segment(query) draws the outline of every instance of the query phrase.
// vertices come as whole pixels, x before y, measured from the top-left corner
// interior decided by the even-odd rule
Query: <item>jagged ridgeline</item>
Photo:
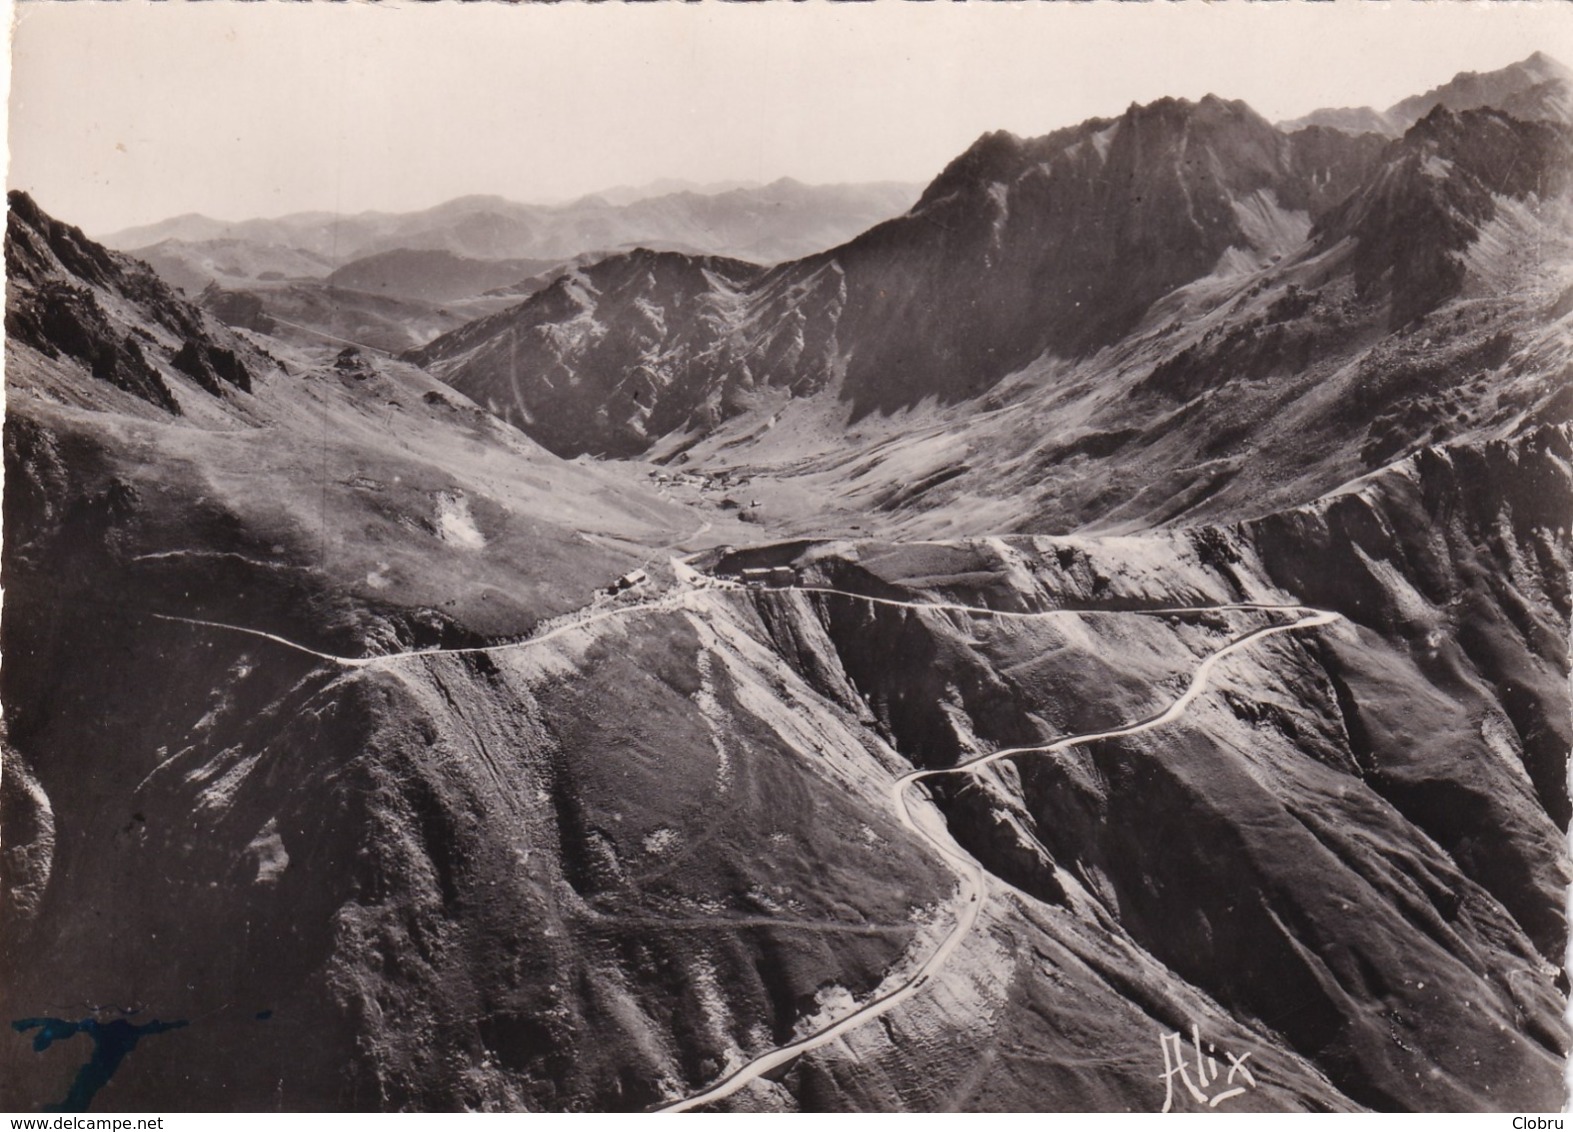
[[[526,214],[473,198],[410,221],[377,219],[351,262],[328,262],[304,220],[207,230],[190,217],[120,238],[163,248],[153,266],[100,245],[13,192],[7,226],[3,708],[0,1106],[15,1110],[641,1110],[1545,1110],[1565,1104],[1568,786],[1573,246],[1568,73],[1539,56],[1381,109],[1331,110],[1275,126],[1240,102],[1164,100],[1032,139],[985,135],[889,218],[825,251],[766,265],[723,245],[682,250],[526,244]]]

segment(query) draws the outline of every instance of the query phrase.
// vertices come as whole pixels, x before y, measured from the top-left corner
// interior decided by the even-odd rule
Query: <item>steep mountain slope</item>
[[[15,196],[9,222],[5,539],[6,871],[8,942],[0,984],[8,1020],[97,1018],[105,1027],[143,1025],[145,1011],[188,1020],[199,1041],[183,1049],[185,1029],[147,1038],[136,1059],[151,1073],[122,1097],[201,1107],[258,1106],[286,1078],[299,1105],[376,1105],[378,1092],[358,1077],[356,1043],[369,1038],[350,987],[370,955],[348,935],[353,891],[376,904],[391,822],[410,812],[456,821],[378,738],[388,673],[352,681],[262,633],[349,655],[510,639],[593,603],[598,589],[693,533],[696,523],[679,508],[600,470],[563,463],[419,371],[355,354],[311,355],[223,330],[171,292],[146,268],[93,244]],[[74,1053],[40,1057],[23,1025],[4,1048],[5,1107],[32,1107],[68,1095]],[[214,636],[182,618],[232,622],[251,631]],[[301,1063],[298,1050],[333,1048],[327,1071]],[[235,1016],[235,995],[276,1000]],[[499,1042],[517,1030],[500,1005]],[[278,1008],[279,1025],[262,1026],[255,1013]],[[159,1062],[156,1041],[170,1042],[175,1062]]]
[[[939,333],[890,335],[879,352],[854,351],[844,391],[856,414],[910,405],[930,395],[946,401],[975,396],[1045,351],[1062,356],[1090,352],[1124,337],[1154,300],[1177,287],[1237,262],[1262,263],[1293,248],[1306,223],[1318,218],[1326,202],[1359,182],[1375,155],[1368,145],[1322,137],[1284,138],[1246,106],[1209,97],[1194,105],[1172,99],[1132,109],[1115,122],[1094,122],[1027,144],[996,135],[983,139],[942,173],[922,198],[929,211],[904,227],[885,226],[846,248],[850,312],[842,333],[861,343],[874,330],[918,317]]]
[[[1088,523],[1116,529],[1186,518],[1248,514],[1309,499],[1438,438],[1501,429],[1555,397],[1569,356],[1562,299],[1573,232],[1568,196],[1573,147],[1567,127],[1487,111],[1435,112],[1392,143],[1311,126],[1287,137],[1257,126],[1243,109],[1169,104],[1029,143],[987,138],[937,180],[914,212],[831,254],[720,285],[700,297],[662,280],[699,274],[683,257],[613,259],[559,283],[580,297],[568,305],[538,297],[434,342],[411,357],[565,453],[641,454],[743,479],[781,530],[977,530],[1070,530]],[[1083,212],[1052,228],[1077,199],[1107,210],[1104,168],[1142,121],[1164,138],[1196,116],[1220,127],[1209,158],[1228,175],[1198,174],[1188,200],[1227,183],[1235,203],[1213,236],[1179,201],[1159,210],[1176,242],[1167,256],[1156,233],[1128,246]],[[1072,297],[1063,342],[1044,345],[1070,292],[1024,282],[1018,273],[1054,239],[1092,244],[1043,256],[1061,286],[1093,261],[1090,288],[1119,287],[1138,301],[1087,300],[1104,318],[1079,317]],[[1284,180],[1271,199],[1301,206],[1293,215],[1242,192],[1270,173]],[[618,278],[617,305],[600,312],[597,288],[573,280]],[[1141,277],[1163,271],[1153,290],[1199,270],[1201,274],[1148,302]],[[1132,141],[1157,170],[1173,172],[1172,150]],[[1084,341],[1100,324],[1121,329],[1112,345]],[[1031,209],[1024,201],[1040,178],[1055,190]],[[659,321],[624,320],[620,310],[660,311]],[[1202,144],[1185,124],[1187,153]]]
[[[633,1110],[739,1088],[709,1106],[737,1110],[1554,1110],[1566,1104],[1569,667],[1573,556],[1573,208],[1565,181],[1568,129],[1491,110],[1434,110],[1399,139],[1268,127],[1243,105],[1166,101],[1031,141],[990,134],[944,171],[911,212],[830,253],[776,267],[643,249],[576,265],[528,299],[409,355],[471,396],[406,362],[222,328],[151,275],[17,199],[8,234],[5,551],[0,996],[12,1025],[0,1047],[0,1103],[9,1108]],[[557,458],[546,450],[657,456],[667,468]],[[89,1056],[135,1043],[105,1083],[79,1071]],[[813,1046],[765,1073],[748,1068],[796,1040]],[[757,567],[790,567],[769,586],[726,580]]]
[[[844,668],[895,745],[920,766],[949,766],[975,753],[1141,717],[1159,706],[1135,656],[1158,658],[1198,629],[1108,611],[1275,599],[1278,584],[1346,617],[1344,624],[1233,660],[1215,691],[1171,729],[1041,757],[1019,756],[1010,770],[934,791],[958,842],[1019,891],[1068,910],[1091,898],[1152,955],[1235,1013],[1260,1020],[1358,1102],[1383,1109],[1495,1107],[1501,1080],[1560,1104],[1566,1040],[1559,962],[1564,943],[1567,710],[1565,641],[1569,552],[1563,520],[1573,500],[1566,429],[1536,431],[1517,444],[1433,452],[1353,491],[1243,527],[1120,539],[1000,539],[925,545],[782,547],[814,583],[894,599],[918,590],[934,599],[1005,611],[1055,608],[1087,612],[1035,621],[1007,613],[975,622],[810,595],[758,599],[785,650],[811,672],[825,663],[796,643],[802,606],[817,608]],[[1011,1051],[1011,1038],[972,1038],[960,1060],[973,1064],[992,1043]],[[977,1099],[1010,1072],[974,1077]],[[1505,554],[1516,564],[1507,577],[1495,565]]]
[[[733,319],[683,318],[686,297],[662,294],[659,275],[650,276],[643,302],[672,312],[656,339],[624,340],[613,315],[589,317],[612,329],[602,335],[566,333],[563,306],[545,294],[485,324],[486,333],[510,342],[508,353],[474,350],[481,327],[427,346],[413,358],[476,397],[536,418],[540,383],[532,375],[565,367],[588,377],[578,418],[607,414],[597,442],[556,450],[630,453],[646,447],[655,434],[594,395],[620,385],[634,366],[654,371],[679,420],[724,391],[772,385],[801,394],[835,386],[859,416],[936,397],[949,402],[977,395],[1048,349],[1067,355],[1092,350],[1123,337],[1156,298],[1214,270],[1223,258],[1259,264],[1294,247],[1327,205],[1357,185],[1376,157],[1376,144],[1320,130],[1286,138],[1243,105],[1210,98],[1194,105],[1170,99],[1028,142],[1001,133],[982,138],[931,184],[910,215],[879,226],[834,252],[777,268],[751,281],[738,302],[729,278],[704,305],[726,303]],[[701,343],[680,372],[671,367],[666,337]],[[692,274],[691,260],[668,254],[669,272]],[[632,262],[605,270],[635,276],[641,267]]]
[[[177,372],[196,384],[207,396],[223,398],[232,391],[249,392],[259,356],[170,290],[146,265],[108,252],[75,229],[46,216],[26,194],[12,192],[5,242],[8,287],[5,323],[8,341],[24,345],[43,361],[37,378],[39,387],[70,401],[78,397],[77,382],[56,380],[61,368],[83,367],[98,381],[174,415],[204,404],[177,393],[183,384],[174,377]]]
[[[1462,253],[1479,239],[1483,227],[1498,214],[1498,201],[1553,200],[1566,196],[1573,173],[1573,129],[1548,123],[1522,121],[1496,110],[1475,110],[1457,114],[1439,108],[1420,121],[1386,154],[1379,175],[1325,219],[1314,236],[1321,248],[1346,238],[1355,241],[1354,275],[1361,298],[1386,300],[1390,307],[1392,324],[1399,327],[1459,292],[1467,269]]]
[[[1539,51],[1522,61],[1487,73],[1465,72],[1426,93],[1403,99],[1383,112],[1367,107],[1317,110],[1304,117],[1280,124],[1289,131],[1316,124],[1351,133],[1377,132],[1396,138],[1440,107],[1456,113],[1483,108],[1494,108],[1526,121],[1541,120],[1573,125],[1573,71]]]
[[[122,514],[111,563],[142,579],[177,578],[207,558],[264,588],[278,584],[344,586],[374,606],[401,594],[432,603],[427,628],[453,623],[472,598],[455,598],[435,569],[454,546],[492,552],[455,558],[441,569],[467,567],[476,582],[510,582],[469,613],[499,632],[520,632],[539,619],[570,609],[629,562],[641,540],[660,542],[689,522],[680,509],[593,469],[564,463],[420,372],[348,349],[308,355],[271,340],[225,330],[161,284],[147,267],[93,244],[15,195],[8,227],[8,433],[20,465],[7,502],[45,508],[35,519],[68,515],[73,501],[47,499],[55,491],[144,503],[146,528],[134,536],[132,514]],[[136,557],[137,538],[178,545],[186,522],[193,537],[240,541],[231,547]],[[413,625],[379,624],[345,605],[344,645],[367,644],[357,634],[426,632]],[[519,538],[536,543],[529,561],[506,565],[504,545]],[[426,563],[408,533],[420,532],[439,559]],[[586,540],[587,530],[630,545],[615,551]],[[204,500],[198,512],[185,517],[171,495]],[[38,536],[64,553],[69,534],[45,529]],[[6,550],[26,563],[28,540],[18,538]],[[38,574],[58,586],[78,571]],[[276,545],[242,550],[265,531]]]
[[[1572,362],[1573,212],[1564,201],[1503,201],[1458,262],[1464,266],[1458,294],[1394,331],[1381,276],[1364,295],[1356,291],[1350,239],[1242,275],[1203,280],[1156,303],[1136,333],[1115,348],[1078,360],[1040,359],[977,401],[869,417],[849,426],[844,405],[774,397],[701,436],[676,434],[651,450],[656,459],[680,459],[685,470],[746,482],[757,512],[781,533],[875,530],[926,538],[976,531],[1140,531],[1156,524],[1237,518],[1293,506],[1438,441],[1510,437],[1525,422],[1567,421],[1566,374]]]

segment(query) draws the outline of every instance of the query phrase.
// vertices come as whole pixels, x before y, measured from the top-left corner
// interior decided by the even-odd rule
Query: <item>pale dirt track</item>
[[[987,871],[950,839],[925,828],[916,820],[908,804],[909,787],[925,779],[948,775],[973,773],[996,761],[1022,755],[1051,753],[1082,744],[1134,735],[1163,726],[1181,716],[1205,689],[1215,666],[1225,657],[1266,636],[1330,624],[1339,619],[1339,614],[1303,607],[1220,606],[1207,608],[1248,608],[1293,609],[1306,615],[1291,623],[1264,627],[1243,635],[1201,660],[1184,692],[1160,712],[1141,721],[1105,731],[1070,736],[1042,745],[1001,749],[948,768],[915,771],[898,778],[890,788],[890,801],[901,824],[927,842],[959,874],[961,887],[956,925],[909,978],[842,1018],[806,1036],[757,1057],[706,1090],[658,1108],[654,1111],[679,1112],[719,1101],[745,1087],[760,1076],[892,1010],[917,993],[957,949],[981,916],[987,891]],[[1194,612],[1190,610],[1144,611],[1144,613]]]
[[[1103,731],[1068,736],[1046,744],[1000,749],[947,768],[912,771],[890,784],[889,799],[898,821],[930,846],[960,878],[956,924],[910,977],[852,1012],[810,1034],[754,1058],[703,1091],[655,1108],[662,1112],[680,1112],[710,1104],[730,1096],[768,1072],[883,1015],[917,994],[954,953],[981,917],[988,890],[986,870],[943,832],[924,828],[909,806],[910,787],[924,780],[949,775],[970,774],[1003,759],[1034,754],[1048,754],[1087,743],[1139,734],[1175,721],[1206,690],[1213,670],[1224,658],[1267,636],[1333,624],[1341,615],[1296,604],[1240,603],[1151,609],[1007,611],[942,602],[923,602],[873,597],[825,587],[765,587],[763,592],[804,592],[837,596],[885,606],[1016,619],[1107,613],[1128,615],[1159,616],[1236,611],[1299,613],[1295,621],[1259,628],[1236,638],[1199,661],[1185,690],[1160,712],[1139,721]],[[562,622],[534,637],[494,646],[418,650],[365,657],[343,657],[315,650],[277,635],[241,626],[157,613],[159,619],[247,634],[347,668],[368,668],[435,656],[501,652],[534,647],[579,629],[633,614],[691,608],[703,590],[688,590]]]

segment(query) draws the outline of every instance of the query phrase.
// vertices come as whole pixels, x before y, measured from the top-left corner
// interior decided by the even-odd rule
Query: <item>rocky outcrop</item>
[[[8,350],[24,349],[79,365],[95,378],[165,412],[178,415],[183,411],[171,384],[178,372],[214,397],[224,396],[227,389],[250,391],[251,370],[264,364],[254,351],[161,281],[147,265],[88,240],[80,230],[50,218],[24,193],[12,191],[9,196],[5,250],[7,276],[5,324]]]
[[[95,377],[173,414],[179,414],[179,406],[160,373],[148,361],[141,342],[135,336],[120,333],[111,323],[91,291],[63,281],[50,280],[35,288],[11,294],[6,311],[7,338],[28,345],[48,358],[66,358],[81,364]]]
[[[1573,128],[1558,124],[1520,120],[1496,110],[1473,110],[1458,114],[1439,108],[1420,121],[1389,149],[1372,180],[1325,219],[1312,236],[1323,249],[1345,238],[1355,241],[1353,264],[1356,289],[1369,301],[1384,301],[1389,305],[1391,326],[1401,326],[1423,315],[1457,293],[1467,272],[1462,256],[1498,211],[1498,200],[1553,199],[1566,194],[1573,161]]]

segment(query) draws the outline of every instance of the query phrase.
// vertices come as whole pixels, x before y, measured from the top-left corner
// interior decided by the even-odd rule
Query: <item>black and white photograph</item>
[[[10,0],[0,640],[0,1107],[14,1128],[166,1129],[184,1113],[1501,1113],[1517,1129],[1559,1129],[1568,1099],[1573,407],[1573,5],[1489,0],[486,3]]]

